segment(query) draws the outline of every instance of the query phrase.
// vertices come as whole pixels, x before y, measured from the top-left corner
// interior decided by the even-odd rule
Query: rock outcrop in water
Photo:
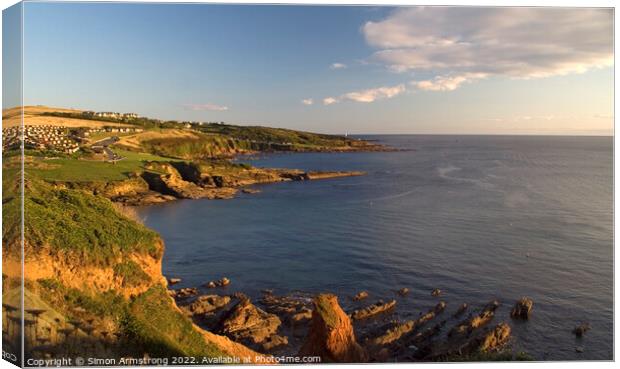
[[[362,309],[356,310],[351,314],[351,318],[355,320],[363,320],[388,311],[396,306],[396,300],[390,300],[392,301],[384,302],[380,301],[374,304],[369,306]]]
[[[421,316],[417,319],[408,321],[402,324],[399,324],[389,329],[383,334],[380,336],[370,340],[368,343],[370,346],[381,347],[394,343],[420,326],[435,318],[439,314],[445,311],[446,303],[442,301],[426,313]]]
[[[509,325],[503,322],[495,327],[483,336],[479,347],[479,351],[486,352],[494,350],[503,345],[507,342],[510,337],[511,333],[511,329]]]
[[[527,297],[523,297],[518,301],[517,301],[514,307],[511,312],[511,317],[518,319],[529,319],[529,317],[533,307],[533,300]]]
[[[252,304],[249,298],[241,298],[239,302],[229,311],[223,316],[219,324],[219,332],[234,339],[234,340],[250,344],[260,344],[267,341],[271,341],[281,323],[280,319],[276,315],[267,313]]]
[[[363,362],[367,361],[368,357],[364,349],[357,343],[351,322],[349,318],[339,305],[335,295],[327,294],[321,294],[316,297],[314,301],[314,307],[310,329],[305,341],[299,352],[298,356],[320,356],[323,363],[348,363]]]
[[[472,331],[485,325],[493,319],[495,310],[499,307],[499,303],[497,300],[493,300],[485,306],[483,310],[477,315],[461,323],[452,329],[449,333],[450,336],[455,335],[469,335]]]
[[[367,291],[361,291],[354,296],[353,300],[356,301],[360,301],[366,299],[369,295]]]
[[[198,289],[193,287],[189,287],[185,288],[182,288],[178,290],[173,290],[170,292],[173,298],[182,299],[190,297],[195,296],[198,294]]]
[[[202,315],[214,312],[215,311],[224,307],[230,303],[231,299],[229,296],[209,295],[202,295],[188,305],[183,307],[188,312],[193,315]]]
[[[230,280],[226,277],[224,277],[219,280],[214,281],[210,281],[204,285],[208,288],[224,287],[229,285],[230,284]]]
[[[590,331],[590,324],[588,323],[581,323],[574,328],[572,332],[578,337],[582,337],[589,329]]]
[[[455,317],[459,317],[459,316],[463,315],[468,308],[468,304],[466,303],[462,303],[458,308],[454,314],[453,316]]]

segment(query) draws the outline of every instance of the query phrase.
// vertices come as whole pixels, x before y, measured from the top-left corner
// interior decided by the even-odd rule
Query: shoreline
[[[354,296],[338,296],[326,291],[312,293],[300,291],[277,295],[271,290],[261,290],[261,296],[255,300],[229,286],[235,283],[227,280],[226,285],[211,287],[202,286],[173,289],[169,286],[168,292],[180,309],[199,327],[213,333],[223,335],[264,355],[289,356],[303,355],[305,347],[310,344],[322,346],[322,342],[313,338],[317,326],[325,323],[317,317],[317,310],[325,315],[325,309],[319,308],[317,300],[326,295],[332,296],[327,315],[337,315],[344,325],[350,327],[350,341],[354,342],[364,354],[349,362],[428,362],[441,361],[449,358],[467,360],[482,356],[507,360],[534,360],[527,353],[514,351],[510,321],[525,320],[529,317],[532,304],[522,303],[525,297],[516,302],[510,316],[501,316],[496,310],[503,304],[497,300],[471,306],[465,303],[455,305],[446,303],[441,292],[428,291],[435,299],[435,304],[417,315],[410,311],[398,313],[401,304],[413,296],[406,287],[391,292],[393,297],[388,301],[378,300],[366,291],[361,291]],[[524,311],[524,319],[513,311]],[[170,278],[169,282],[180,283],[178,279]],[[349,344],[343,341],[334,344],[345,346]],[[239,321],[239,316],[243,316],[244,324]],[[236,328],[229,330],[225,327],[232,326]]]

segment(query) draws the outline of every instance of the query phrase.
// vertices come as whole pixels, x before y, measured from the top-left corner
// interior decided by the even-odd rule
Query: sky
[[[547,134],[589,135],[613,134],[613,13],[612,9],[429,7],[249,6],[189,4],[35,3],[24,4],[24,101],[26,105],[44,105],[103,111],[135,112],[148,117],[198,121],[223,121],[234,124],[274,126],[328,133]]]

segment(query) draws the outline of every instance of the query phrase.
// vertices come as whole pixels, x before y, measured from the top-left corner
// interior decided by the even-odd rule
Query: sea
[[[225,293],[241,291],[258,301],[263,289],[272,289],[275,294],[328,292],[337,294],[344,310],[354,309],[350,297],[363,290],[370,292],[367,303],[397,299],[397,308],[386,320],[412,320],[442,300],[447,302],[446,319],[464,302],[475,313],[494,298],[502,303],[493,321],[510,323],[513,333],[512,346],[515,351],[524,351],[537,360],[613,360],[613,137],[515,136],[381,135],[362,137],[399,150],[388,152],[328,153],[276,153],[236,159],[259,167],[335,171],[365,171],[365,176],[260,185],[258,194],[241,194],[233,200],[183,200],[137,209],[145,224],[161,234],[166,244],[162,270],[166,276],[182,278],[179,287],[200,285],[225,276],[233,281]],[[510,319],[510,310],[522,295],[534,300],[532,315],[528,321]],[[580,339],[570,332],[583,321],[592,328]],[[405,297],[396,296],[395,291],[406,286],[411,292]],[[433,288],[443,291],[440,297],[430,296]]]

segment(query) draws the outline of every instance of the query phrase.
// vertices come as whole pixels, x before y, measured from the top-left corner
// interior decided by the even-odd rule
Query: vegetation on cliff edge
[[[42,279],[38,281],[39,296],[51,306],[54,306],[58,313],[67,318],[81,320],[93,318],[100,323],[109,319],[114,323],[114,327],[105,328],[119,333],[122,341],[118,354],[135,355],[136,352],[147,353],[152,357],[175,357],[184,356],[207,357],[216,357],[224,354],[217,347],[212,344],[207,343],[186,317],[174,307],[164,287],[156,284],[144,293],[132,300],[127,300],[112,290],[101,293],[89,294],[77,289],[67,288],[55,279]],[[80,311],[80,316],[76,316],[76,311]]]
[[[79,257],[82,263],[92,263],[98,265],[110,265],[113,259],[121,258],[131,253],[146,254],[156,258],[161,257],[162,250],[158,242],[159,237],[157,233],[134,221],[119,214],[108,199],[78,190],[60,189],[37,179],[27,178],[24,200],[24,220],[26,240],[26,257],[30,256],[28,250],[35,251],[44,247],[48,247],[55,251],[71,254]],[[3,240],[7,246],[11,246],[11,240],[18,239],[19,226],[16,222],[20,220],[18,198],[13,198],[3,205],[3,211]]]

